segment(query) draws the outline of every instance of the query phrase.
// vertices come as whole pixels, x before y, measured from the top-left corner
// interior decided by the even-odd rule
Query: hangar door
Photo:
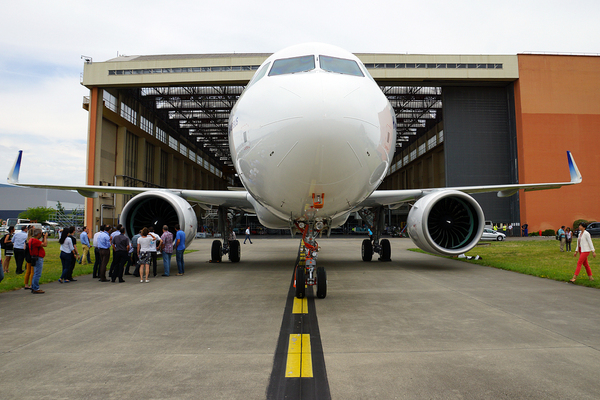
[[[444,138],[446,181],[447,187],[456,186],[487,185],[518,183],[516,141],[516,128],[514,114],[514,99],[513,84],[505,87],[444,87],[442,91],[443,103]],[[519,222],[519,211],[518,194],[507,198],[500,198],[494,193],[472,195],[482,206],[486,219],[499,223],[512,223]]]

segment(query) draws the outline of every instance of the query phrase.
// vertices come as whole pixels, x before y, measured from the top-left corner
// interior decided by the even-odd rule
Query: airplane
[[[369,262],[376,253],[383,262],[391,260],[390,240],[380,238],[384,225],[384,207],[396,208],[405,203],[413,203],[407,219],[407,232],[415,244],[424,251],[436,254],[454,256],[470,251],[481,239],[485,219],[481,207],[469,194],[497,191],[500,198],[510,196],[520,191],[553,189],[579,183],[583,180],[571,154],[567,152],[571,182],[412,189],[406,190],[377,190],[390,168],[396,147],[396,118],[393,108],[362,62],[353,54],[335,46],[318,43],[308,43],[289,47],[273,54],[263,62],[240,96],[229,117],[229,143],[233,165],[245,189],[227,191],[94,186],[90,185],[52,185],[18,184],[21,151],[8,178],[9,183],[29,187],[74,190],[87,197],[97,197],[99,192],[135,195],[122,210],[121,221],[130,237],[144,226],[160,226],[167,221],[184,227],[188,246],[197,231],[197,219],[190,203],[217,208],[222,240],[212,242],[211,260],[220,262],[226,254],[233,263],[241,260],[240,241],[228,241],[236,211],[254,212],[264,227],[290,230],[291,234],[302,233],[295,269],[295,293],[298,298],[306,297],[306,286],[317,286],[317,298],[325,298],[327,293],[326,269],[316,266],[319,249],[317,238],[323,233],[330,234],[333,228],[341,226],[353,212],[361,212],[373,229],[372,239],[364,239],[361,248],[362,259]]]

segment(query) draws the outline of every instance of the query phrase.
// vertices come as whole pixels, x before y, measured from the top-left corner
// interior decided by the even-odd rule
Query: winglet
[[[571,183],[581,183],[582,181],[582,177],[570,151],[567,151],[568,160],[571,179]]]
[[[8,183],[13,184],[19,183],[18,182],[21,164],[22,154],[23,150],[19,150],[19,152],[14,164],[7,178]]]

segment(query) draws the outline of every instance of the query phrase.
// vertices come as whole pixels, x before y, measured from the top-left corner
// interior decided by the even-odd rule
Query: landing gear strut
[[[379,261],[391,261],[391,245],[388,239],[379,239],[384,228],[385,224],[385,216],[383,207],[378,207],[372,210],[364,209],[358,212],[372,229],[373,233],[369,239],[364,239],[362,243],[361,252],[362,260],[366,262],[371,261],[373,256],[375,253],[379,254]]]
[[[213,241],[211,249],[211,262],[221,262],[224,255],[228,255],[230,261],[236,263],[240,261],[241,257],[241,248],[239,240],[236,239],[233,233],[233,226],[235,226],[240,216],[229,210],[225,207],[218,207],[218,222],[219,232],[221,233],[222,241],[218,240]]]
[[[303,221],[295,223],[296,227],[303,235],[299,250],[298,261],[295,270],[295,294],[297,298],[304,298],[306,295],[306,286],[317,286],[317,298],[325,298],[327,294],[327,279],[326,272],[324,267],[316,267],[316,260],[318,255],[319,247],[315,239],[323,229],[324,225],[322,221],[314,221],[306,222]]]

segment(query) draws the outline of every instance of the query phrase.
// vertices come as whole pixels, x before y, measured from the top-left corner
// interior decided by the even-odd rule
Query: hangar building
[[[571,150],[583,176],[583,184],[554,191],[519,193],[508,198],[498,198],[494,193],[474,195],[481,204],[487,219],[502,223],[528,224],[531,232],[570,224],[578,218],[593,220],[599,219],[600,172],[600,56],[527,54],[511,55],[445,55],[357,54],[394,106],[398,122],[398,134],[396,154],[389,174],[379,189],[394,189],[569,181],[566,151]],[[85,62],[82,84],[91,90],[83,105],[89,112],[87,184],[225,190],[230,186],[239,186],[228,150],[228,114],[259,65],[271,54],[193,54],[189,55],[123,56],[104,62]],[[96,199],[86,199],[86,225],[91,226],[115,222],[129,196],[105,194]]]

